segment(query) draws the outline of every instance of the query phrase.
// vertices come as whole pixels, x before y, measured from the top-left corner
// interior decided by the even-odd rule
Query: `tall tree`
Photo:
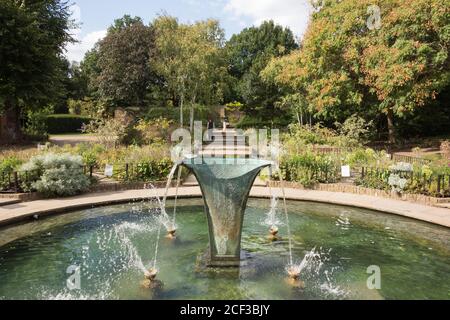
[[[180,125],[183,126],[184,121],[183,116],[184,106],[188,105],[190,109],[190,128],[193,128],[195,105],[199,103],[207,105],[216,103],[222,99],[224,91],[224,80],[227,76],[226,68],[221,49],[224,42],[224,33],[216,20],[201,21],[194,24],[180,24],[176,18],[168,16],[160,16],[153,23],[157,35],[156,44],[158,57],[156,66],[158,72],[165,80],[167,87],[179,101],[180,111]]]
[[[367,117],[384,117],[389,130],[389,140],[395,143],[395,123],[398,118],[407,115],[435,99],[450,82],[449,54],[450,38],[448,30],[450,23],[450,10],[445,0],[381,0],[377,2],[381,12],[380,23],[375,28],[369,23],[372,11],[368,10],[374,3],[369,0],[330,0],[325,2],[321,10],[315,13],[304,39],[300,51],[293,53],[291,57],[272,62],[269,68],[279,71],[275,79],[304,94],[308,104],[314,107],[320,116],[326,119],[342,120],[356,112]]]
[[[1,0],[0,6],[0,110],[6,127],[0,128],[1,141],[5,143],[16,142],[22,138],[19,119],[21,111],[24,107],[35,108],[44,107],[57,96],[62,87],[61,80],[61,62],[65,46],[68,42],[73,41],[69,31],[73,25],[69,18],[70,14],[67,2],[60,0],[39,0],[31,1]]]
[[[260,73],[266,66],[269,61],[274,57],[279,57],[288,54],[298,47],[293,34],[290,30],[277,25],[272,21],[265,21],[258,27],[247,28],[237,35],[233,35],[226,45],[227,54],[230,74],[237,79],[235,88],[234,88],[236,95],[235,100],[241,100],[245,107],[244,111],[249,115],[268,119],[273,118],[276,110],[275,105],[280,96],[278,89],[275,85],[262,81]]]
[[[98,92],[99,98],[105,101],[112,107],[145,107],[148,90],[155,77],[152,66],[154,54],[154,33],[152,28],[143,24],[140,18],[132,19],[126,15],[122,20],[116,20],[115,25],[109,29],[107,36],[99,42],[98,49],[98,56],[92,52],[87,55],[87,59],[94,58],[93,65],[89,65],[91,75],[95,77],[92,82],[94,87],[98,88]]]

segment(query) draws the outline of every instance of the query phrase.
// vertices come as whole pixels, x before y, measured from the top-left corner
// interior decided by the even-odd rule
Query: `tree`
[[[325,2],[321,9],[315,13],[302,43],[302,48],[284,60],[274,61],[270,67],[278,73],[274,79],[296,91],[303,93],[308,104],[314,107],[321,118],[342,121],[354,113],[366,117],[377,118],[384,117],[389,129],[389,142],[395,142],[395,126],[396,118],[403,117],[434,100],[450,82],[449,53],[450,38],[448,30],[450,23],[449,7],[445,4],[445,0],[381,0],[376,2],[381,9],[381,28],[369,28],[367,21],[370,17],[368,9],[374,2],[367,0],[331,0]]]
[[[19,118],[21,112],[25,107],[37,109],[45,106],[57,96],[62,87],[61,80],[61,62],[65,46],[69,42],[74,41],[69,32],[73,23],[69,20],[70,12],[66,1],[56,0],[16,1],[10,0],[2,0],[0,4],[0,62],[0,111],[6,120],[7,127],[0,132],[2,142],[8,143],[19,141],[22,137]]]
[[[184,125],[183,113],[184,105],[188,105],[190,109],[190,128],[193,129],[194,115],[194,109],[197,104],[211,105],[221,100],[224,92],[223,79],[227,77],[225,62],[221,53],[224,41],[224,33],[216,20],[201,21],[194,24],[180,24],[177,19],[169,16],[159,16],[153,23],[156,33],[157,61],[156,70],[164,79],[167,87],[177,99],[180,107],[180,126]]]
[[[270,119],[274,117],[276,110],[275,105],[280,97],[279,89],[276,85],[262,81],[260,73],[266,66],[269,61],[274,57],[280,57],[289,53],[298,47],[292,32],[288,29],[275,24],[273,21],[265,21],[258,27],[247,28],[237,35],[233,35],[226,45],[226,48],[230,74],[236,79],[235,94],[234,100],[240,100],[244,102],[244,111],[247,115],[263,118]]]
[[[154,56],[154,33],[152,28],[143,24],[140,18],[132,18],[126,16],[122,19],[115,20],[115,25],[109,29],[107,36],[99,42],[97,50],[89,52],[86,57],[84,63],[84,68],[91,76],[92,87],[96,89],[98,93],[98,97],[112,107],[136,107],[145,108],[147,101],[146,99],[149,88],[155,77],[153,70],[152,63]]]

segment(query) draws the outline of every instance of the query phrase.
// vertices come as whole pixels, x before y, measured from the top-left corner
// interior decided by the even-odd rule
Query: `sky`
[[[81,26],[77,29],[70,31],[79,42],[68,45],[66,55],[70,61],[81,61],[85,53],[93,47],[95,43],[106,35],[107,28],[112,24],[114,20],[126,14],[141,17],[145,23],[149,23],[160,13],[165,13],[179,18],[180,22],[186,23],[211,18],[219,20],[226,33],[227,38],[247,27],[260,25],[262,21],[272,19],[277,23],[290,28],[297,37],[301,38],[305,31],[309,20],[311,9],[307,0],[74,0],[71,9],[72,17]]]

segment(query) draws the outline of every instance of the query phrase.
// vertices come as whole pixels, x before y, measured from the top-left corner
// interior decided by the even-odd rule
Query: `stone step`
[[[2,206],[6,206],[16,204],[21,202],[22,201],[17,199],[13,199],[3,198],[5,199],[0,198],[0,207]]]
[[[438,207],[443,208],[450,209],[450,203],[439,203],[435,205]]]

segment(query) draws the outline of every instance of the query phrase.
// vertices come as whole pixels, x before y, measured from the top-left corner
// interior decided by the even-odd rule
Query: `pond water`
[[[242,246],[244,260],[240,269],[209,270],[200,267],[201,258],[207,250],[208,230],[202,199],[178,200],[177,216],[178,236],[175,241],[160,237],[157,264],[159,270],[158,279],[164,283],[164,289],[155,293],[142,288],[143,269],[153,265],[158,228],[152,204],[143,202],[78,211],[0,230],[0,299],[292,299],[450,299],[450,230],[408,219],[356,208],[301,202],[287,202],[292,233],[294,261],[299,262],[315,248],[316,258],[302,270],[301,278],[305,288],[293,287],[286,280],[285,267],[289,260],[288,240],[285,225],[280,226],[280,240],[272,243],[268,238],[268,228],[264,223],[270,200],[250,200],[245,217]],[[381,289],[370,290],[366,283],[371,274],[367,273],[369,266],[378,266],[381,274]],[[79,270],[79,289],[69,290],[67,280],[71,275],[70,265]]]

